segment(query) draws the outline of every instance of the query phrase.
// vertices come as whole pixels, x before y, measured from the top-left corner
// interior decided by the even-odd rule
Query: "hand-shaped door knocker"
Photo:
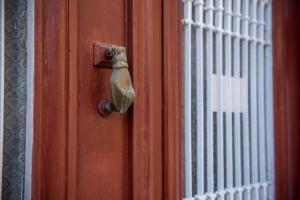
[[[128,70],[128,66],[126,54],[126,48],[107,44],[99,42],[94,42],[94,66],[108,68],[112,68],[112,74],[110,80],[110,92],[112,101],[105,99],[101,100],[98,105],[98,110],[101,115],[105,117],[114,111],[116,112],[125,113],[133,102],[135,95],[131,80],[131,78]]]

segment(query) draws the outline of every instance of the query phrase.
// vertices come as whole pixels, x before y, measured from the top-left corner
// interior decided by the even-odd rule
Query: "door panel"
[[[67,1],[55,0],[51,1],[35,1],[35,38],[34,95],[34,120],[33,143],[33,173],[32,199],[65,199],[67,195],[66,186],[67,152],[66,146],[68,141],[66,135],[68,124],[68,111],[67,103],[68,85],[66,79],[68,76],[67,47],[68,33],[67,24],[68,26],[66,12],[68,8]]]
[[[69,144],[69,153],[73,149],[78,152],[69,162],[69,169],[75,171],[73,175],[74,187],[67,195],[81,199],[162,199],[163,192],[162,179],[162,78],[162,46],[161,42],[162,32],[161,20],[162,10],[162,2],[158,0],[146,2],[115,0],[111,1],[97,0],[78,0],[76,4],[70,6],[70,44],[71,49],[70,62],[70,68],[71,74],[77,74],[70,86],[77,84],[76,92],[70,91],[72,97],[77,98],[75,104],[77,111],[76,116],[76,127],[69,137],[69,141],[77,141]],[[92,67],[92,45],[95,40],[127,47],[128,61],[136,96],[135,102],[127,114],[113,113],[106,118],[101,117],[97,112],[97,103],[103,98],[110,98],[109,87],[109,81],[111,74],[111,69],[103,69]],[[74,64],[76,73],[72,67],[73,58],[78,60]],[[76,53],[72,54],[72,49],[76,49]]]
[[[181,199],[181,105],[181,69],[180,31],[180,0],[174,4],[172,0],[54,0],[35,0],[36,25],[35,96],[35,108],[33,178],[33,199],[68,200],[81,199],[87,200],[100,199],[127,199],[131,200],[150,199]],[[136,96],[134,103],[126,114],[113,113],[104,119],[97,113],[97,104],[103,98],[110,99],[109,84],[111,69],[94,68],[93,63],[93,44],[95,40],[126,47],[130,72]]]
[[[97,103],[103,98],[110,98],[109,87],[109,81],[112,71],[109,69],[102,69],[93,67],[92,47],[93,41],[97,40],[122,46],[125,46],[125,2],[120,0],[103,1],[95,0],[79,0],[78,7],[78,46],[77,48],[78,54],[78,137],[77,141],[78,155],[77,159],[78,171],[78,188],[77,193],[79,199],[120,199],[124,196],[122,188],[124,181],[125,166],[126,152],[126,146],[125,142],[127,137],[126,114],[113,113],[105,118],[100,116],[97,111]]]

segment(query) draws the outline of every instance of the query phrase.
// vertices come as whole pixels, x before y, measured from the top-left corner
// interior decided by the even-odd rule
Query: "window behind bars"
[[[271,0],[183,0],[183,47],[184,97],[184,199],[210,200],[219,199],[259,200],[274,199],[274,176],[273,125],[272,72]]]

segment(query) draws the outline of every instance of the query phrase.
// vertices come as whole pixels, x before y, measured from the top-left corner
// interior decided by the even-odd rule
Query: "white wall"
[[[34,85],[34,0],[27,0],[27,99],[26,122],[26,135],[25,170],[25,183],[24,196],[25,200],[29,200],[31,199],[32,169],[32,155],[33,133],[33,105],[34,89],[33,91]]]

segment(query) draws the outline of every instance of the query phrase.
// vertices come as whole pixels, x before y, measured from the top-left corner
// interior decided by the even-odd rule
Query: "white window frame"
[[[25,161],[25,166],[24,199],[27,200],[31,200],[32,177],[32,158],[33,136],[33,124],[34,90],[34,29],[34,4],[34,0],[27,0],[27,99],[26,122],[26,138]]]

